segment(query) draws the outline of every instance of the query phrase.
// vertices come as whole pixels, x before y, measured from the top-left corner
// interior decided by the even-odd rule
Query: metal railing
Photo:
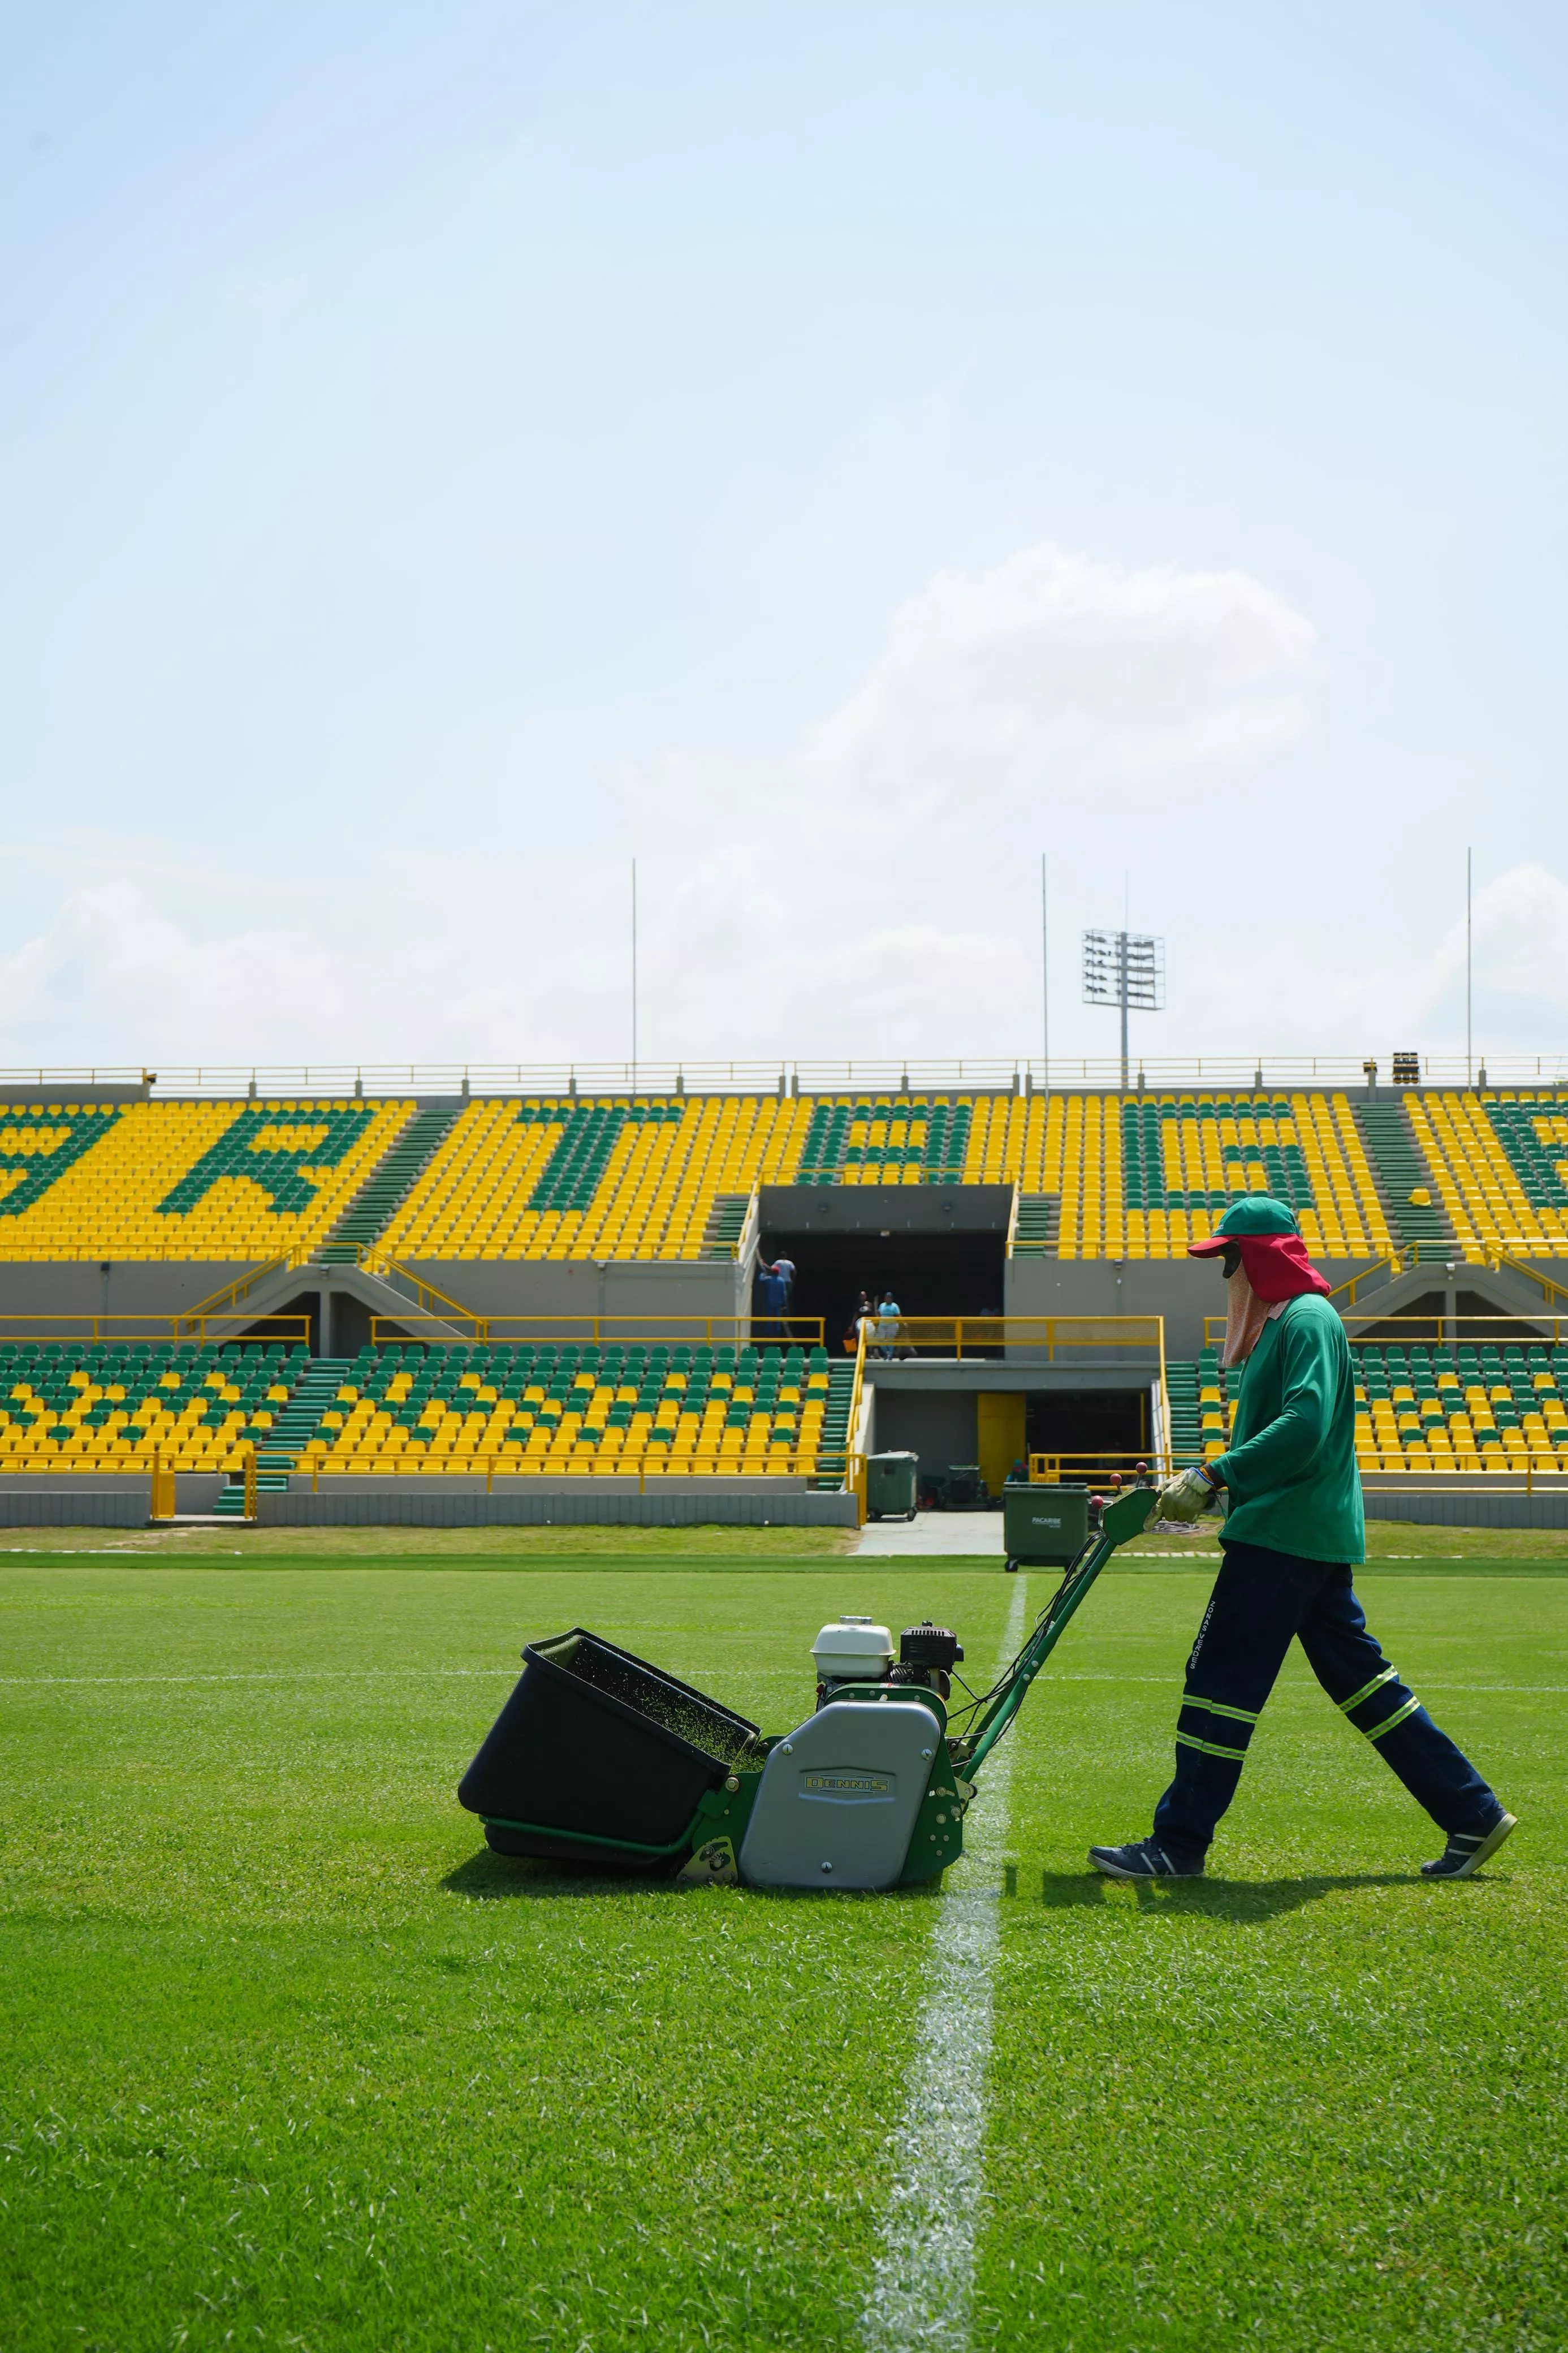
[[[868,1315],[858,1319],[858,1338],[846,1434],[849,1453],[847,1459],[845,1485],[857,1498],[858,1525],[865,1526],[868,1511],[868,1485],[867,1457],[864,1449],[858,1448],[863,1404],[865,1366],[871,1318]]]
[[[1122,1092],[1120,1058],[1001,1056],[921,1060],[890,1058],[676,1061],[422,1064],[333,1061],[295,1066],[195,1065],[150,1071],[137,1066],[62,1069],[45,1066],[0,1071],[0,1093],[54,1090],[64,1100],[78,1089],[130,1088],[160,1098],[349,1099],[365,1096],[587,1095],[679,1097],[719,1093],[888,1095],[1084,1091]],[[1393,1089],[1392,1056],[1285,1054],[1143,1058],[1130,1092],[1213,1092],[1275,1094],[1294,1090],[1365,1090],[1370,1061]],[[1468,1063],[1464,1055],[1418,1056],[1419,1084],[1472,1091],[1568,1086],[1568,1056],[1515,1054]]]
[[[310,1252],[304,1247],[297,1247],[270,1257],[184,1312],[189,1316],[201,1317],[237,1313],[241,1302],[263,1282],[284,1271],[297,1268],[309,1263]]]
[[[470,1339],[518,1343],[590,1341],[598,1345],[612,1340],[626,1345],[702,1345],[739,1350],[750,1345],[770,1347],[817,1347],[825,1345],[823,1318],[788,1314],[773,1320],[747,1315],[681,1315],[655,1311],[644,1315],[584,1313],[573,1315],[489,1314],[460,1311]],[[400,1340],[426,1341],[434,1345],[447,1344],[457,1311],[441,1317],[414,1314],[403,1317],[371,1317],[372,1342],[395,1345]],[[778,1325],[777,1331],[762,1328],[771,1322]]]
[[[1553,1306],[1560,1301],[1568,1306],[1568,1289],[1530,1264],[1499,1246],[1488,1251],[1486,1262],[1496,1271],[1506,1271],[1540,1287],[1548,1308]]]
[[[1174,1474],[1173,1452],[1168,1448],[1147,1448],[1135,1453],[1108,1450],[1078,1452],[1062,1451],[1031,1451],[1026,1458],[1030,1483],[1062,1483],[1066,1473],[1066,1483],[1090,1483],[1093,1478],[1119,1481],[1146,1470],[1152,1478],[1169,1478]],[[1085,1475],[1081,1481],[1075,1475],[1081,1470]]]
[[[879,1359],[939,1358],[947,1361],[1068,1361],[1079,1352],[1133,1351],[1153,1354],[1163,1381],[1164,1319],[1160,1315],[970,1315],[950,1316],[900,1315],[896,1321],[873,1314],[863,1320],[867,1356]]]
[[[1382,1314],[1371,1307],[1354,1314],[1341,1314],[1352,1346],[1366,1339],[1371,1329],[1386,1330],[1398,1341],[1450,1347],[1495,1338],[1506,1344],[1535,1348],[1568,1345],[1568,1317],[1551,1314],[1480,1315],[1442,1313],[1426,1315]],[[1224,1315],[1205,1315],[1204,1325],[1205,1346],[1221,1344],[1228,1320]]]
[[[356,1245],[354,1261],[359,1268],[395,1287],[406,1286],[420,1313],[435,1316],[445,1323],[472,1324],[479,1320],[473,1312],[426,1280],[375,1243]]]
[[[1345,1282],[1336,1286],[1327,1294],[1331,1303],[1344,1298],[1347,1304],[1353,1306],[1359,1289],[1377,1279],[1380,1285],[1394,1279],[1405,1271],[1407,1261],[1398,1254],[1381,1255],[1369,1266],[1360,1269]],[[1216,1321],[1223,1325],[1225,1318],[1205,1317],[1205,1333],[1208,1324]]]
[[[74,1342],[89,1345],[142,1340],[176,1342],[188,1338],[201,1345],[241,1340],[245,1335],[232,1328],[234,1315],[227,1312],[210,1316],[194,1309],[167,1314],[104,1314],[87,1312],[51,1314],[0,1312],[0,1339]],[[264,1320],[274,1328],[268,1338],[309,1343],[311,1318],[308,1315],[268,1314]]]

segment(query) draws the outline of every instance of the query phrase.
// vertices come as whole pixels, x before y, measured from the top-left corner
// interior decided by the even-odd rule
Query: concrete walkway
[[[920,1513],[912,1523],[904,1520],[869,1521],[860,1532],[855,1556],[892,1557],[942,1555],[1004,1556],[1002,1512]]]

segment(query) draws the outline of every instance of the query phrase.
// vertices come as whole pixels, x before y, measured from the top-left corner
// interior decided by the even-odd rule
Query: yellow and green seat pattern
[[[1568,1257],[1568,1092],[1461,1093],[1434,1091],[1405,1095],[1405,1108],[1431,1172],[1433,1190],[1443,1205],[1465,1258],[1476,1263],[1491,1250],[1532,1256]]]
[[[241,1466],[247,1444],[264,1445],[308,1359],[304,1348],[276,1344],[226,1343],[220,1346],[0,1343],[0,1473],[100,1471],[137,1472],[157,1458],[165,1467],[184,1471],[230,1471]]]
[[[1344,1092],[1262,1091],[1131,1094],[843,1094],[783,1098],[737,1095],[476,1099],[458,1112],[376,1238],[394,1257],[416,1261],[639,1259],[689,1261],[731,1255],[756,1187],[1012,1185],[1021,1195],[1016,1248],[1069,1259],[1179,1259],[1240,1190],[1267,1190],[1292,1202],[1310,1248],[1321,1258],[1366,1259],[1398,1248],[1355,1111]],[[0,1260],[258,1261],[317,1249],[410,1124],[410,1101],[299,1101],[0,1105]],[[1500,1250],[1568,1256],[1568,1092],[1461,1094],[1410,1093],[1405,1106],[1425,1180],[1468,1258]]]
[[[319,1477],[377,1471],[403,1474],[485,1473],[488,1478],[632,1473],[641,1476],[784,1475],[838,1482],[843,1474],[853,1367],[844,1359],[831,1363],[823,1348],[716,1348],[705,1345],[501,1345],[366,1349],[352,1366],[296,1462]]]
[[[0,1106],[0,1260],[51,1262],[66,1261],[258,1261],[317,1247],[406,1121],[411,1103],[285,1101]]]
[[[1363,1472],[1568,1474],[1568,1348],[1542,1345],[1364,1345],[1352,1347],[1357,1374],[1355,1442],[1358,1464]],[[1197,1364],[1173,1362],[1167,1366],[1173,1455],[1178,1464],[1212,1458],[1225,1451],[1239,1397],[1240,1372],[1225,1370],[1211,1347]]]

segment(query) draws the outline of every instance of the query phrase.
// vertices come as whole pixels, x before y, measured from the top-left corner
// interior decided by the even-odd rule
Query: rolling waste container
[[[680,1841],[703,1794],[721,1784],[759,1736],[757,1726],[668,1674],[581,1629],[526,1646],[524,1672],[459,1786],[459,1802],[484,1819],[488,1843],[503,1853],[626,1865],[657,1862]]]
[[[916,1516],[918,1456],[912,1451],[889,1451],[867,1457],[867,1516],[875,1519],[902,1517],[911,1520]]]
[[[1087,1544],[1089,1492],[1087,1486],[1009,1483],[1004,1491],[1004,1540],[1008,1569],[1036,1566],[1067,1567]]]

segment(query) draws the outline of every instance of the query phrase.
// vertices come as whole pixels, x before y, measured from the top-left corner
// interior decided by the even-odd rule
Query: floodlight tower
[[[1164,1008],[1164,942],[1159,938],[1121,931],[1088,930],[1083,934],[1083,1001],[1087,1004],[1114,1006],[1120,1008],[1121,1087],[1125,1093],[1129,1083],[1129,1013],[1131,1008],[1151,1012]]]

